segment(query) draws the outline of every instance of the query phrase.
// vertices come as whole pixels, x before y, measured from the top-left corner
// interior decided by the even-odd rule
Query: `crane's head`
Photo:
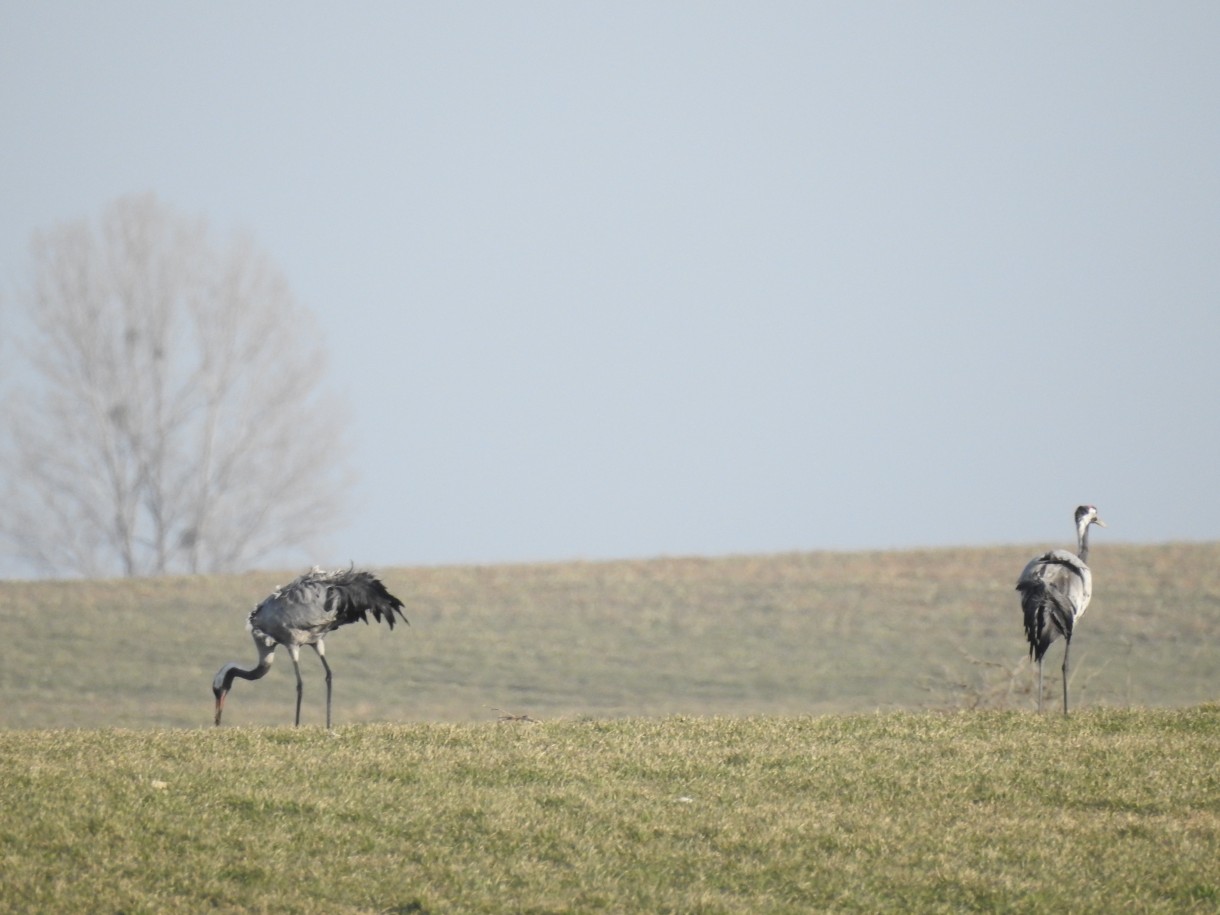
[[[229,663],[218,671],[213,682],[213,691],[215,699],[215,716],[214,721],[216,726],[220,726],[224,704],[233,679],[230,670],[234,665]]]
[[[1075,512],[1075,517],[1078,533],[1082,535],[1090,525],[1095,524],[1106,528],[1106,524],[1099,518],[1097,508],[1092,505],[1080,505]]]

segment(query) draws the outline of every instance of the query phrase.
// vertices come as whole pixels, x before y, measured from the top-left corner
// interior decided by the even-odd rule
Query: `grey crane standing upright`
[[[299,726],[303,686],[299,665],[299,649],[307,644],[315,649],[325,670],[327,729],[331,726],[332,674],[325,657],[323,638],[333,629],[358,621],[368,623],[367,612],[379,622],[385,620],[393,630],[396,612],[406,624],[401,601],[389,593],[381,581],[370,572],[350,569],[328,572],[315,568],[273,592],[248,615],[247,626],[258,650],[258,664],[247,670],[232,661],[221,667],[214,678],[215,724],[219,727],[226,697],[235,677],[256,681],[267,674],[271,666],[276,648],[282,644],[288,649],[296,672],[297,692],[295,724]]]
[[[1043,710],[1043,659],[1048,648],[1061,635],[1065,641],[1063,668],[1063,695],[1064,715],[1068,714],[1069,664],[1070,645],[1075,623],[1086,610],[1092,595],[1092,575],[1087,563],[1089,549],[1088,538],[1090,525],[1107,526],[1099,517],[1095,505],[1081,505],[1075,511],[1078,546],[1077,556],[1066,550],[1053,550],[1036,557],[1025,566],[1016,586],[1021,595],[1025,630],[1031,654],[1038,664],[1038,710]]]

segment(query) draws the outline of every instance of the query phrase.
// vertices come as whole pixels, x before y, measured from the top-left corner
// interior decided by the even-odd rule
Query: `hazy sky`
[[[151,190],[182,213],[206,217],[219,234],[246,229],[286,273],[299,300],[317,314],[328,341],[327,385],[352,412],[353,511],[318,561],[388,565],[1028,542],[1070,545],[1073,506],[1095,501],[1110,526],[1093,544],[1220,538],[1217,484],[1220,376],[1220,3],[517,2],[455,3],[5,3],[0,14],[0,280],[8,291],[26,272],[32,232],[97,214],[120,194]],[[325,425],[301,433],[331,445]]]

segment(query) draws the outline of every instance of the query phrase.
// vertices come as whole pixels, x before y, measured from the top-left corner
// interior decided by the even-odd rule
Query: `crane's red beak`
[[[216,694],[215,717],[214,721],[216,726],[220,725],[225,700],[227,695],[227,691],[222,691]]]

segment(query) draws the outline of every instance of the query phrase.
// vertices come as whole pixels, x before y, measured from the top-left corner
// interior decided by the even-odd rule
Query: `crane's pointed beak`
[[[1094,523],[1102,527],[1107,527],[1106,523],[1098,517],[1093,518],[1093,523]]]
[[[216,726],[220,726],[224,703],[227,695],[227,691],[221,691],[216,694],[215,717],[214,722]]]

